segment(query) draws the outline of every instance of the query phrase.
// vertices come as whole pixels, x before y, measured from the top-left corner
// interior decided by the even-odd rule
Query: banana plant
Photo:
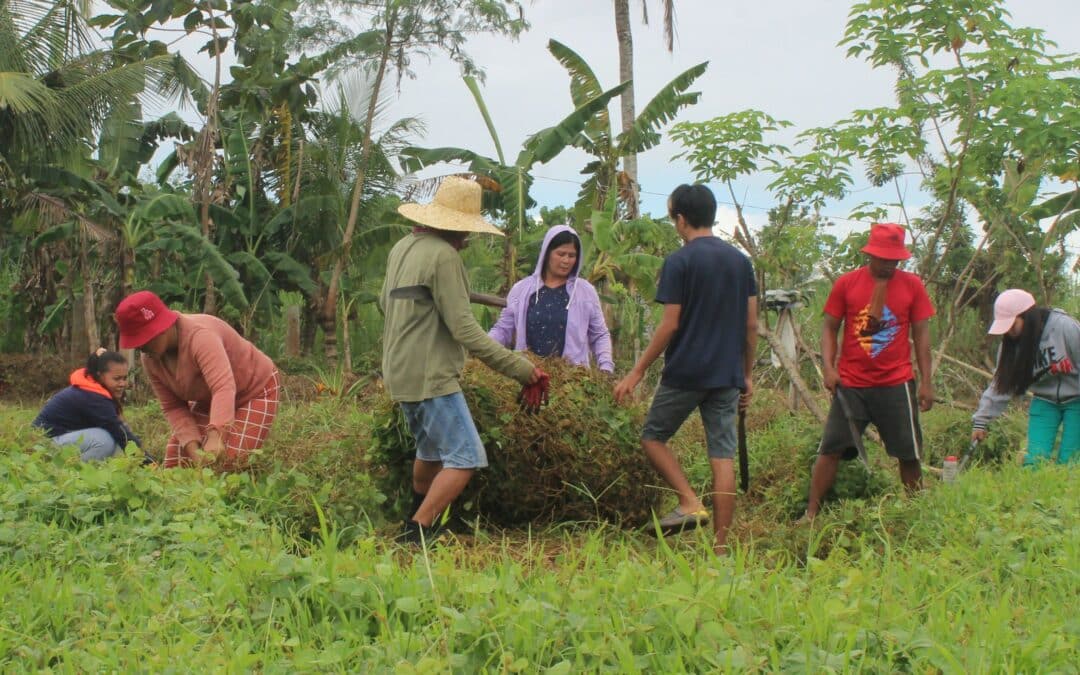
[[[508,163],[486,105],[475,80],[467,76],[464,81],[473,95],[496,149],[496,158],[490,158],[468,149],[449,147],[430,149],[408,148],[403,151],[403,166],[411,173],[442,162],[464,162],[485,188],[485,208],[499,215],[504,221],[507,231],[504,265],[506,289],[516,281],[516,243],[527,225],[527,210],[536,205],[529,195],[533,179],[531,172],[534,165],[547,163],[576,141],[598,115],[606,116],[608,103],[628,86],[624,83],[575,103],[575,109],[557,124],[536,133],[527,138],[513,163]]]
[[[668,223],[645,217],[627,220],[618,218],[618,199],[609,199],[602,210],[594,210],[589,219],[589,228],[581,228],[582,246],[588,253],[581,273],[596,286],[606,305],[605,312],[615,340],[621,343],[629,336],[629,347],[635,361],[639,355],[651,305],[649,301],[655,296],[656,284],[664,255],[678,247],[677,235]],[[616,186],[614,177],[609,191],[614,192]]]
[[[632,126],[616,136],[613,132],[610,117],[606,108],[591,118],[588,125],[573,139],[573,145],[589,153],[594,158],[581,170],[585,177],[574,211],[574,221],[583,224],[595,209],[604,210],[608,197],[616,194],[622,207],[619,213],[632,216],[637,214],[636,194],[631,185],[632,179],[619,169],[619,165],[625,158],[638,155],[656,146],[661,140],[661,127],[675,119],[680,110],[698,102],[701,93],[688,91],[696,79],[706,71],[708,62],[703,62],[684,71],[659,90],[636,118]],[[570,74],[570,93],[575,105],[580,105],[598,95],[602,88],[594,72],[581,56],[569,47],[555,40],[549,40],[548,49]],[[614,180],[616,188],[612,190],[608,189]]]
[[[209,275],[228,304],[239,310],[248,309],[249,301],[239,280],[240,274],[218,247],[201,232],[198,217],[189,197],[178,193],[164,192],[156,195],[149,195],[135,207],[125,226],[125,231],[132,233],[135,248],[131,258],[136,261],[140,255],[159,251],[179,261],[185,270],[198,272],[187,281]],[[148,286],[159,289],[163,294],[183,297],[189,302],[195,299],[188,296],[187,282],[170,279],[156,279]]]

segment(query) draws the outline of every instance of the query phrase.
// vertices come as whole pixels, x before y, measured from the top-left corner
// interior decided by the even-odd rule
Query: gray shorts
[[[878,430],[888,455],[902,461],[920,460],[922,440],[918,412],[915,381],[911,380],[906,383],[887,387],[839,388],[851,412],[856,429],[861,436],[869,424],[873,423]],[[834,396],[826,421],[822,440],[818,450],[820,454],[843,454],[843,459],[854,459],[857,454],[851,429],[841,406]]]
[[[683,390],[660,384],[656,391],[644,425],[641,439],[667,442],[678,430],[696,407],[700,412],[705,432],[709,457],[713,459],[732,459],[735,455],[737,443],[736,430],[736,419],[740,390],[736,388],[722,388],[703,390]]]
[[[441,462],[445,468],[472,469],[487,467],[488,463],[485,450],[462,393],[455,393],[417,402],[405,402],[401,404],[407,423],[416,443],[416,459],[428,462]]]

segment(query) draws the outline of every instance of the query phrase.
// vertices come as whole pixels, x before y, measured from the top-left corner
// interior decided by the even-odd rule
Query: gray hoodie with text
[[[1062,403],[1080,395],[1080,323],[1060,309],[1053,309],[1050,313],[1040,339],[1035,367],[1035,378],[1028,390],[1032,395],[1054,403]],[[991,383],[983,393],[977,410],[973,416],[973,426],[977,429],[986,429],[991,421],[1003,413],[1012,395],[998,393]]]

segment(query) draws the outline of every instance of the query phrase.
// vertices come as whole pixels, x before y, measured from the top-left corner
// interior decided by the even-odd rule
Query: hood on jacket
[[[536,282],[535,291],[537,295],[542,284],[542,269],[553,238],[563,232],[569,232],[575,239],[577,243],[578,257],[569,275],[567,287],[570,297],[567,307],[573,301],[574,289],[573,281],[577,278],[583,255],[580,236],[571,226],[560,224],[551,227],[545,234],[534,271],[532,275]]]
[[[113,398],[107,389],[98,382],[89,376],[85,368],[81,368],[72,372],[69,378],[69,383],[73,386],[77,388],[104,396],[109,399]]]
[[[532,276],[541,279],[543,264],[548,252],[552,239],[563,232],[569,232],[576,240],[579,253],[578,258],[570,273],[570,278],[575,278],[578,274],[580,268],[582,255],[580,235],[571,227],[564,224],[553,226],[548,230],[544,237],[540,250],[537,262]]]

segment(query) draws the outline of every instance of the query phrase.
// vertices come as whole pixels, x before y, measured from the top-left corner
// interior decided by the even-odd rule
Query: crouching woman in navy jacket
[[[122,453],[128,442],[133,442],[141,448],[141,442],[122,418],[120,401],[126,388],[129,367],[125,358],[117,352],[101,349],[89,357],[86,366],[73,372],[70,377],[70,386],[53,395],[46,403],[32,425],[44,429],[58,446],[77,446],[83,461],[102,460]]]

